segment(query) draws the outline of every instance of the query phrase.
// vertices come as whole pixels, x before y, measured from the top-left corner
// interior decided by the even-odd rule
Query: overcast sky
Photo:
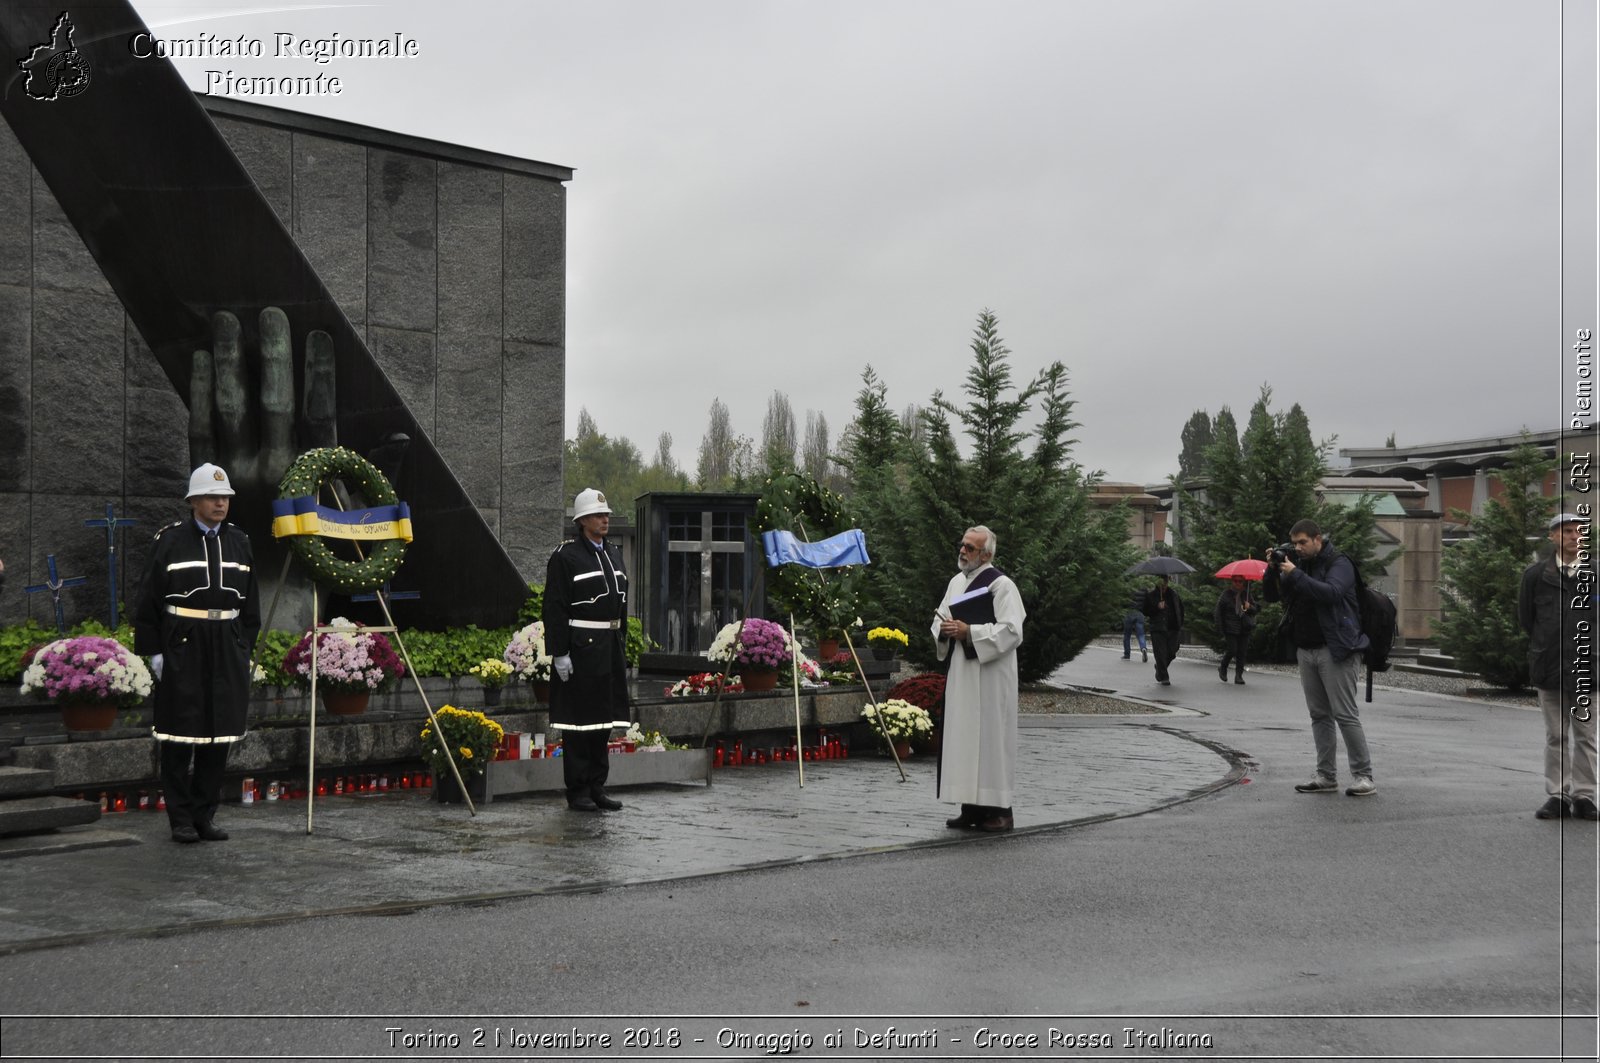
[[[1265,382],[1282,410],[1299,401],[1317,434],[1350,447],[1413,443],[1556,427],[1562,415],[1559,298],[1560,5],[1542,0],[1185,0],[914,0],[671,0],[595,2],[385,0],[353,5],[134,1],[160,35],[353,36],[404,33],[420,42],[415,60],[340,59],[320,69],[343,79],[342,95],[258,101],[575,168],[568,195],[567,434],[585,406],[605,433],[629,436],[648,457],[661,430],[673,434],[677,459],[692,472],[713,396],[729,403],[735,431],[757,438],[772,389],[786,391],[802,427],[807,409],[825,414],[836,439],[850,418],[864,364],[876,366],[895,408],[962,387],[976,313],[992,308],[1023,379],[1058,358],[1068,366],[1079,428],[1075,458],[1115,480],[1159,481],[1175,470],[1182,426],[1193,411],[1230,405],[1241,420]],[[305,60],[179,60],[197,90],[208,68],[249,76],[313,71]]]

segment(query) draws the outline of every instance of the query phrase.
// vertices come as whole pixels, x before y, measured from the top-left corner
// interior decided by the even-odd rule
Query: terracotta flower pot
[[[118,707],[115,702],[94,703],[63,704],[59,706],[64,726],[70,731],[98,731],[108,729],[115,725]]]
[[[360,715],[366,711],[370,696],[369,692],[347,693],[323,691],[322,696],[325,708],[330,714],[344,716]]]
[[[912,755],[912,746],[910,740],[899,739],[894,742],[894,750],[897,757],[903,760]]]
[[[740,673],[745,690],[754,692],[769,691],[775,688],[778,674],[777,669],[743,666]]]
[[[818,661],[830,661],[839,651],[840,640],[836,638],[818,639]]]

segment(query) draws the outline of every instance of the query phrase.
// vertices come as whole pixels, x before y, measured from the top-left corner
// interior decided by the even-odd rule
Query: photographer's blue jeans
[[[1297,656],[1302,686],[1311,722],[1317,758],[1317,773],[1331,779],[1337,779],[1337,756],[1338,734],[1343,736],[1351,776],[1372,778],[1372,764],[1357,707],[1358,672],[1361,660],[1360,653],[1353,653],[1336,662],[1325,645],[1313,649],[1299,648]]]
[[[1142,653],[1146,652],[1146,643],[1143,613],[1130,612],[1126,614],[1123,622],[1124,636],[1124,649],[1123,658],[1131,657],[1131,636],[1137,630],[1139,647]]]

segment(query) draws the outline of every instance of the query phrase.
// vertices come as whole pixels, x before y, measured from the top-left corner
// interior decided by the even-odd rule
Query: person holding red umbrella
[[[1230,579],[1230,586],[1224,589],[1217,602],[1214,613],[1214,622],[1224,641],[1224,650],[1219,669],[1219,679],[1226,683],[1230,661],[1235,665],[1235,684],[1244,685],[1243,675],[1249,638],[1255,624],[1259,606],[1250,594],[1247,579],[1242,575],[1233,575]]]

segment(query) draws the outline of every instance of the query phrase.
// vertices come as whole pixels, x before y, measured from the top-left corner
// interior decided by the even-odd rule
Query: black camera
[[[1287,560],[1292,560],[1298,556],[1298,552],[1292,543],[1283,543],[1274,548],[1270,555],[1269,564],[1273,569],[1277,569]]]

